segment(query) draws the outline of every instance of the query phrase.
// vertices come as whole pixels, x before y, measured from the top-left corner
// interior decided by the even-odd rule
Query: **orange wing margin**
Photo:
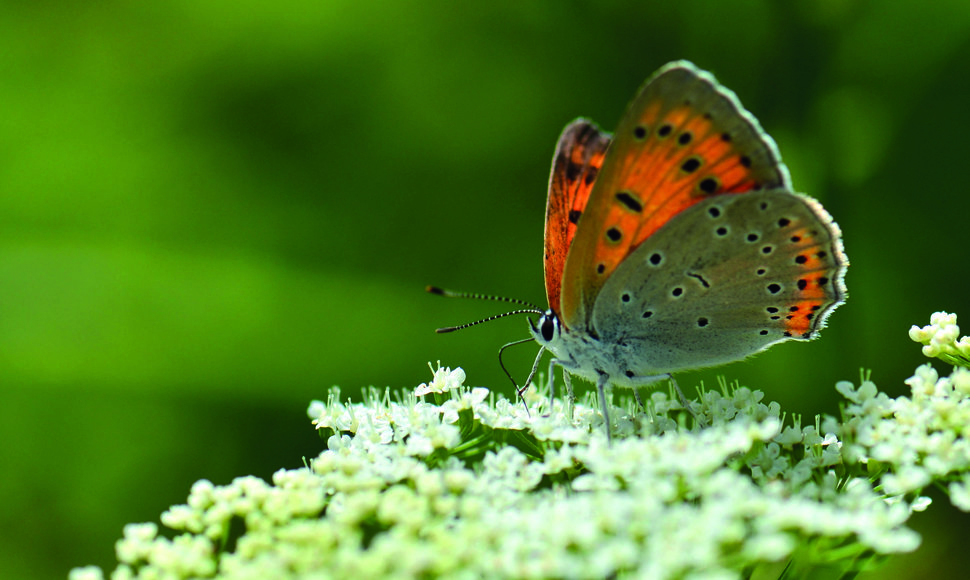
[[[565,128],[559,139],[553,161],[549,184],[544,239],[544,271],[547,299],[550,308],[558,314],[560,310],[560,298],[563,271],[569,248],[575,235],[579,220],[585,208],[597,176],[603,164],[610,141],[610,135],[601,131],[594,123],[584,119],[577,119]]]

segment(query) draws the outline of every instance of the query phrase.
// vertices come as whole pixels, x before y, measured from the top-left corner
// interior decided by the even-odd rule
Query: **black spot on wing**
[[[615,195],[616,200],[629,210],[635,213],[641,213],[643,209],[642,202],[634,195],[630,192],[626,191],[621,191]]]

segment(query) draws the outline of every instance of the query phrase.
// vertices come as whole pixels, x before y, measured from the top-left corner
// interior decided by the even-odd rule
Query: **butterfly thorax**
[[[604,376],[608,378],[610,383],[625,387],[641,386],[643,375],[631,369],[627,363],[643,356],[635,357],[632,351],[635,345],[615,336],[604,340],[592,333],[573,331],[563,325],[556,313],[550,308],[534,323],[530,320],[530,329],[535,340],[554,355],[558,364],[571,374],[588,380],[595,383]]]

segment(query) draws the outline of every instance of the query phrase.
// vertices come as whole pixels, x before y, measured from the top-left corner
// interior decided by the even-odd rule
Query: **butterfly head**
[[[561,339],[562,327],[559,318],[552,309],[547,309],[536,322],[529,318],[530,330],[535,340],[541,345],[546,347],[557,342]]]

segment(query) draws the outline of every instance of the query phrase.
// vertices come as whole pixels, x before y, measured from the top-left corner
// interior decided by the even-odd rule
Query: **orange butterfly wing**
[[[593,122],[578,118],[565,128],[559,139],[550,176],[544,239],[544,271],[548,304],[555,312],[559,313],[562,275],[569,247],[575,235],[577,223],[585,207],[610,143],[610,134],[602,132]]]
[[[773,142],[750,114],[745,111],[733,93],[719,85],[710,74],[700,71],[686,61],[667,64],[647,81],[625,113],[603,165],[598,174],[574,236],[562,272],[560,315],[565,327],[588,327],[593,304],[606,279],[637,246],[679,213],[707,197],[777,187],[790,188],[789,176]],[[549,224],[547,220],[547,256]]]

